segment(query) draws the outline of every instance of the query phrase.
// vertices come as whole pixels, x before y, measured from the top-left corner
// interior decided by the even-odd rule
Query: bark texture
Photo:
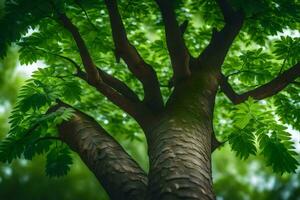
[[[143,199],[146,192],[147,181],[147,177],[143,170],[136,163],[123,149],[98,123],[88,116],[78,111],[77,110],[75,116],[69,121],[62,124],[59,129],[62,139],[75,151],[79,154],[81,158],[94,174],[108,193],[111,199],[120,200],[134,200]]]
[[[166,200],[171,199],[196,199],[209,200],[214,199],[212,187],[211,166],[212,136],[213,132],[212,123],[213,106],[217,85],[217,80],[216,76],[203,73],[206,78],[199,79],[199,77],[195,77],[185,82],[176,89],[172,98],[168,103],[166,112],[159,122],[147,133],[148,139],[150,166],[148,192],[147,199],[158,199]],[[197,84],[194,80],[204,80]]]
[[[210,130],[198,121],[189,121],[184,119],[168,118],[162,121],[153,131],[153,140],[151,140],[149,145],[150,165],[149,183],[148,194],[148,199],[213,199],[211,171],[211,143]]]

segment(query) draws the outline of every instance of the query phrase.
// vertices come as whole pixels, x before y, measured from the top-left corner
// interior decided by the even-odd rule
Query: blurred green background
[[[93,175],[74,153],[75,163],[68,175],[61,178],[49,178],[45,175],[44,170],[45,161],[43,157],[37,157],[30,161],[20,160],[14,161],[12,165],[0,163],[0,200],[60,200],[101,200],[108,199],[107,195]],[[297,174],[287,175],[288,174],[279,175],[274,174],[270,168],[267,168],[260,158],[250,158],[245,161],[240,160],[231,152],[229,147],[227,145],[215,151],[213,155],[213,169],[214,187],[217,195],[217,199],[234,200],[252,199],[259,200],[271,199],[274,200],[296,200],[300,199],[300,174],[298,169]],[[30,72],[39,65],[31,66],[19,66],[17,48],[11,47],[6,59],[0,60],[0,137],[3,138],[7,133],[9,128],[8,119],[11,110],[16,101],[17,94],[20,88],[26,79],[30,77]],[[130,142],[123,139],[122,144],[135,158],[138,162],[142,164],[143,168],[147,168],[147,160],[145,140]]]

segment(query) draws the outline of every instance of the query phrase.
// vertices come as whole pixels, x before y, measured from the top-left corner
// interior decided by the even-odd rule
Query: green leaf
[[[271,166],[274,172],[283,173],[285,172],[290,173],[295,172],[299,164],[297,160],[292,156],[296,154],[292,149],[287,149],[285,145],[279,140],[275,139],[276,138],[271,138],[265,135],[264,135],[259,138],[259,143],[261,150],[262,148],[261,154],[265,157],[267,164],[267,165]]]
[[[23,99],[20,104],[20,109],[24,112],[28,111],[30,108],[34,108],[32,109],[36,110],[47,104],[48,100],[46,96],[43,94],[39,93],[35,93]]]
[[[72,81],[68,81],[70,82],[65,82],[64,85],[64,91],[63,89],[64,98],[69,101],[81,100],[80,99],[81,91],[81,88],[78,82]]]
[[[300,54],[299,56],[300,50],[300,38],[293,38],[289,36],[285,36],[280,37],[280,40],[275,41],[275,46],[274,44],[275,49],[273,52],[278,58],[286,61],[289,66],[293,65],[299,61],[300,59]]]
[[[8,137],[1,141],[0,146],[0,161],[2,162],[6,162],[11,163],[13,159],[20,158],[22,154],[24,149],[24,145],[23,141],[15,137]]]
[[[39,155],[44,153],[48,151],[52,142],[48,140],[42,140],[36,139],[38,140],[34,140],[31,144],[27,145],[25,149],[23,154],[25,159],[32,160],[32,159],[35,155]]]
[[[236,155],[242,159],[247,159],[250,155],[250,154],[254,155],[256,154],[255,137],[253,133],[252,134],[250,130],[239,130],[239,132],[232,133],[229,137],[229,144],[231,145],[232,151],[233,149],[236,153]]]
[[[247,113],[249,114],[243,115],[239,118],[241,120],[237,120],[237,117],[235,120],[235,126],[236,126],[240,129],[241,129],[245,128],[252,118],[251,114]]]
[[[57,177],[66,175],[70,169],[71,164],[73,163],[70,151],[69,151],[68,147],[64,146],[60,146],[60,147],[53,147],[47,155],[46,170],[46,174],[50,177]]]
[[[267,163],[267,165],[271,166],[274,172],[283,173],[285,172],[290,173],[295,172],[299,164],[297,160],[293,157],[296,155],[295,148],[294,144],[291,139],[291,134],[286,131],[286,127],[282,125],[277,122],[273,122],[268,120],[264,123],[259,123],[259,129],[257,129],[257,139],[261,153],[264,157]]]
[[[287,88],[290,90],[290,94],[282,94],[282,93],[275,96],[274,96],[276,108],[276,114],[280,117],[279,120],[283,123],[292,125],[293,128],[299,131],[300,131],[300,106],[298,102],[300,101],[300,96],[298,91],[291,87]],[[291,94],[295,94],[296,95],[291,95]]]
[[[53,121],[55,125],[56,124],[57,125],[63,122],[63,121],[67,121],[72,118],[73,114],[74,116],[75,110],[73,108],[69,108],[63,107],[61,108],[59,108],[55,113],[55,117]]]

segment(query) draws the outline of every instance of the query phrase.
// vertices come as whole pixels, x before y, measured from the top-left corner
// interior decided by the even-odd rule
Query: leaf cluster
[[[256,155],[257,153],[265,158],[267,165],[272,166],[273,171],[281,173],[288,172],[288,173],[295,172],[299,164],[295,157],[298,155],[295,150],[295,145],[291,138],[291,134],[287,131],[287,127],[278,120],[274,114],[274,110],[258,102],[256,102],[252,99],[247,100],[249,101],[235,107],[233,118],[233,127],[232,131],[228,137],[230,146],[236,153],[238,157],[245,159],[252,155]]]

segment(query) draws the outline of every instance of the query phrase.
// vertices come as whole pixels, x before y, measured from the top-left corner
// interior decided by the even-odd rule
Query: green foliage
[[[78,100],[78,101],[80,100],[81,88],[75,81],[68,81],[70,82],[65,82],[65,86],[63,92],[63,93],[65,96],[66,100],[71,101]]]
[[[239,131],[241,132],[232,134],[229,138],[229,143],[234,151],[236,152],[237,156],[243,159],[247,159],[248,158],[250,154],[255,155],[256,153],[256,147],[254,143],[255,142],[255,138],[251,130],[241,130]]]
[[[287,128],[278,121],[275,117],[272,108],[268,108],[267,106],[253,100],[254,99],[249,99],[248,101],[237,106],[233,111],[234,127],[232,128],[232,132],[228,137],[229,143],[238,156],[243,159],[248,158],[250,154],[254,155],[258,152],[265,158],[267,165],[272,166],[273,171],[281,173],[288,172],[288,173],[295,172],[299,164],[294,156],[297,156],[294,144],[291,139],[291,135],[287,132]]]
[[[256,106],[250,98],[250,101],[246,102],[245,104],[241,104],[237,106],[236,105],[233,124],[234,124],[233,132],[230,134],[228,138],[232,148],[237,154],[240,158],[244,159],[248,158],[250,154],[255,155],[256,153],[255,139],[254,132],[255,130],[253,126],[251,126],[255,112],[254,114],[253,111],[258,108],[254,107]]]
[[[237,159],[233,152],[230,149],[229,145],[225,145],[222,149],[217,150],[212,156],[214,184],[214,190],[217,195],[217,198],[221,198],[225,200],[241,200],[247,199],[270,200],[278,199],[294,200],[299,197],[299,187],[298,182],[300,175],[298,171],[292,174],[277,174],[273,172],[271,168],[265,168],[266,165],[262,156],[251,156],[246,160]]]
[[[295,129],[299,131],[300,131],[300,105],[296,102],[299,102],[300,96],[296,88],[290,87],[288,89],[292,93],[288,93],[282,94],[284,93],[279,94],[274,97],[275,101],[274,102],[276,106],[276,113],[280,116],[279,120],[283,123],[289,124]]]
[[[0,162],[0,174],[1,180],[0,195],[0,199],[19,200],[19,199],[30,200],[36,199],[53,200],[57,199],[72,200],[76,199],[95,200],[103,200],[109,199],[104,190],[99,186],[98,182],[94,176],[79,159],[77,156],[72,155],[74,162],[68,175],[60,178],[50,178],[45,175],[45,155],[35,156],[38,154],[35,154],[32,159],[34,160],[27,161],[23,159],[18,159],[9,164]],[[18,92],[25,79],[23,72],[24,68],[16,68],[17,64],[17,48],[10,48],[5,59],[0,59],[0,104],[1,108],[0,115],[0,135],[1,141],[7,133],[9,129],[8,119],[13,105],[15,105]],[[47,143],[52,143],[52,141],[43,139],[36,143],[36,147],[26,149],[21,157],[25,157],[35,151],[35,148],[39,149],[43,146],[47,147]],[[141,143],[130,149],[136,149],[141,147]],[[2,1],[0,0],[0,10]],[[15,145],[13,150],[18,147]],[[40,150],[37,150],[39,155]],[[2,157],[0,154],[0,161]]]
[[[46,153],[48,152],[47,157],[49,161],[46,166],[46,173],[50,176],[58,176],[65,175],[68,170],[69,170],[69,166],[72,162],[69,151],[67,146],[57,148],[57,144],[54,144],[53,140],[59,139],[56,136],[56,126],[64,121],[69,120],[73,116],[74,110],[70,108],[61,108],[53,112],[49,113],[41,116],[28,127],[31,127],[27,130],[19,126],[23,125],[24,127],[27,121],[20,124],[20,121],[13,121],[19,124],[18,126],[11,130],[10,135],[0,143],[0,158],[2,162],[6,162],[10,163],[14,159],[22,157],[26,159],[31,160],[34,156]],[[54,152],[58,153],[58,157],[53,156]],[[54,165],[49,164],[53,161],[55,161]],[[65,158],[65,162],[61,160]],[[12,119],[14,116],[12,114]]]
[[[39,138],[31,142],[25,149],[23,153],[24,158],[28,160],[32,160],[34,156],[44,154],[42,153],[48,152],[49,149],[52,143],[51,141],[47,140],[43,140],[43,138]]]
[[[51,177],[60,176],[66,175],[70,169],[70,165],[72,164],[72,157],[71,159],[69,148],[65,146],[60,146],[62,147],[55,147],[51,149],[47,155],[46,174]]]
[[[275,49],[273,53],[280,59],[282,59],[286,61],[287,62],[283,64],[288,64],[286,65],[291,66],[297,63],[300,59],[300,38],[293,38],[288,36],[284,37],[282,36],[280,39],[280,40],[275,41],[274,49],[275,47]]]
[[[8,162],[10,163],[13,159],[20,158],[24,150],[24,145],[21,140],[19,140],[13,137],[8,137],[1,141],[0,148],[0,160],[3,162]]]
[[[0,53],[1,57],[5,55],[7,48],[10,44],[10,43],[20,39],[23,34],[26,34],[29,28],[33,29],[37,26],[37,22],[42,18],[49,14],[49,6],[41,0],[35,1],[34,5],[30,0],[13,1],[7,0],[9,1],[5,1],[5,13],[4,17],[0,21],[0,27],[6,27],[6,31],[1,31],[0,36],[0,44],[1,48]]]
[[[44,95],[39,93],[35,93],[23,99],[21,106],[20,104],[20,109],[24,112],[28,111],[31,108],[35,110],[39,109],[40,108],[45,105],[46,105],[47,101],[47,97]]]
[[[48,162],[46,171],[49,176],[57,176],[64,175],[69,169],[71,161],[65,146],[58,158],[53,156],[53,151],[61,152],[59,150],[53,150],[54,143],[53,138],[57,137],[57,133],[56,126],[64,121],[68,120],[73,116],[74,110],[71,108],[60,108],[54,111],[49,112],[47,111],[51,106],[55,105],[55,100],[60,96],[65,95],[66,101],[74,101],[79,99],[80,91],[80,87],[75,84],[71,79],[65,78],[60,80],[59,84],[54,87],[49,87],[45,84],[49,81],[51,74],[55,77],[54,71],[46,68],[35,72],[32,79],[28,80],[27,82],[20,91],[17,104],[12,112],[10,119],[11,128],[8,137],[0,143],[0,155],[1,161],[10,163],[13,159],[22,157],[31,160],[34,156],[46,153],[49,155],[49,162],[55,161],[56,163],[51,166]],[[66,158],[66,162],[61,161],[65,156]],[[67,80],[67,84],[63,84],[64,80]],[[57,174],[54,172],[57,168]]]
[[[278,172],[281,173],[286,172],[290,173],[295,171],[297,169],[298,163],[296,159],[292,156],[298,155],[295,152],[287,148],[282,142],[282,140],[278,140],[275,136],[275,138],[271,138],[267,136],[262,134],[263,135],[259,137],[259,141],[260,147],[262,150],[261,154],[266,158],[267,165],[271,165],[274,172]],[[287,143],[287,140],[283,142]]]

